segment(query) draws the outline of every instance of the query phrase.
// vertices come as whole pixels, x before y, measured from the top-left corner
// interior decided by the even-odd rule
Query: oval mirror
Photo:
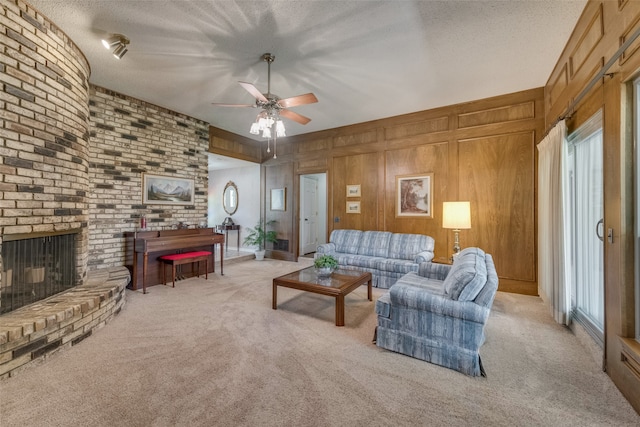
[[[226,185],[224,189],[223,196],[223,207],[226,213],[232,215],[236,212],[238,205],[238,193],[236,185],[230,180]]]

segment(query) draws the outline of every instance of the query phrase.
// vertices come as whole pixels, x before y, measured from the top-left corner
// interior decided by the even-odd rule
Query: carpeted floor
[[[480,351],[488,378],[472,378],[442,367],[377,348],[371,341],[375,327],[374,302],[367,301],[365,286],[346,297],[346,327],[334,326],[334,299],[280,288],[278,310],[271,309],[271,278],[310,265],[310,258],[297,263],[270,260],[241,262],[225,266],[225,274],[178,282],[175,289],[155,285],[147,295],[128,290],[126,307],[111,323],[72,348],[53,355],[38,366],[24,370],[17,376],[0,382],[0,426],[305,426],[392,426],[417,425],[444,426],[639,426],[640,418],[569,330],[554,323],[538,298],[498,292],[487,328],[487,341]],[[374,289],[374,300],[384,291]]]

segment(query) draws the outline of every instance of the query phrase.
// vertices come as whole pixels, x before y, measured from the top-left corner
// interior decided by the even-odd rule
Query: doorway
[[[300,199],[299,204],[300,208],[299,225],[299,254],[302,256],[315,253],[317,246],[326,243],[327,225],[327,196],[326,173],[319,173],[315,174],[300,175]]]

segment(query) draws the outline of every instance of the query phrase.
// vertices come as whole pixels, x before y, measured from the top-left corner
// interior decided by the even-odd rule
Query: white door
[[[315,252],[318,244],[317,230],[318,212],[318,203],[317,198],[318,184],[316,180],[303,176],[301,176],[301,199],[300,233],[301,237],[300,254],[302,255]]]

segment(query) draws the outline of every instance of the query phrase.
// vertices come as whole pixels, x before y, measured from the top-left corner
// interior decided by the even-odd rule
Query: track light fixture
[[[101,40],[101,41],[103,45],[106,49],[110,49],[120,44],[120,37],[115,36],[111,36],[111,37],[104,39]]]
[[[105,48],[109,49],[113,49],[113,54],[116,59],[121,59],[128,50],[127,47],[130,41],[126,36],[119,34],[114,34],[107,38],[102,39],[102,43]]]
[[[121,59],[128,50],[124,44],[120,44],[114,49],[113,53],[114,57],[118,59]]]

